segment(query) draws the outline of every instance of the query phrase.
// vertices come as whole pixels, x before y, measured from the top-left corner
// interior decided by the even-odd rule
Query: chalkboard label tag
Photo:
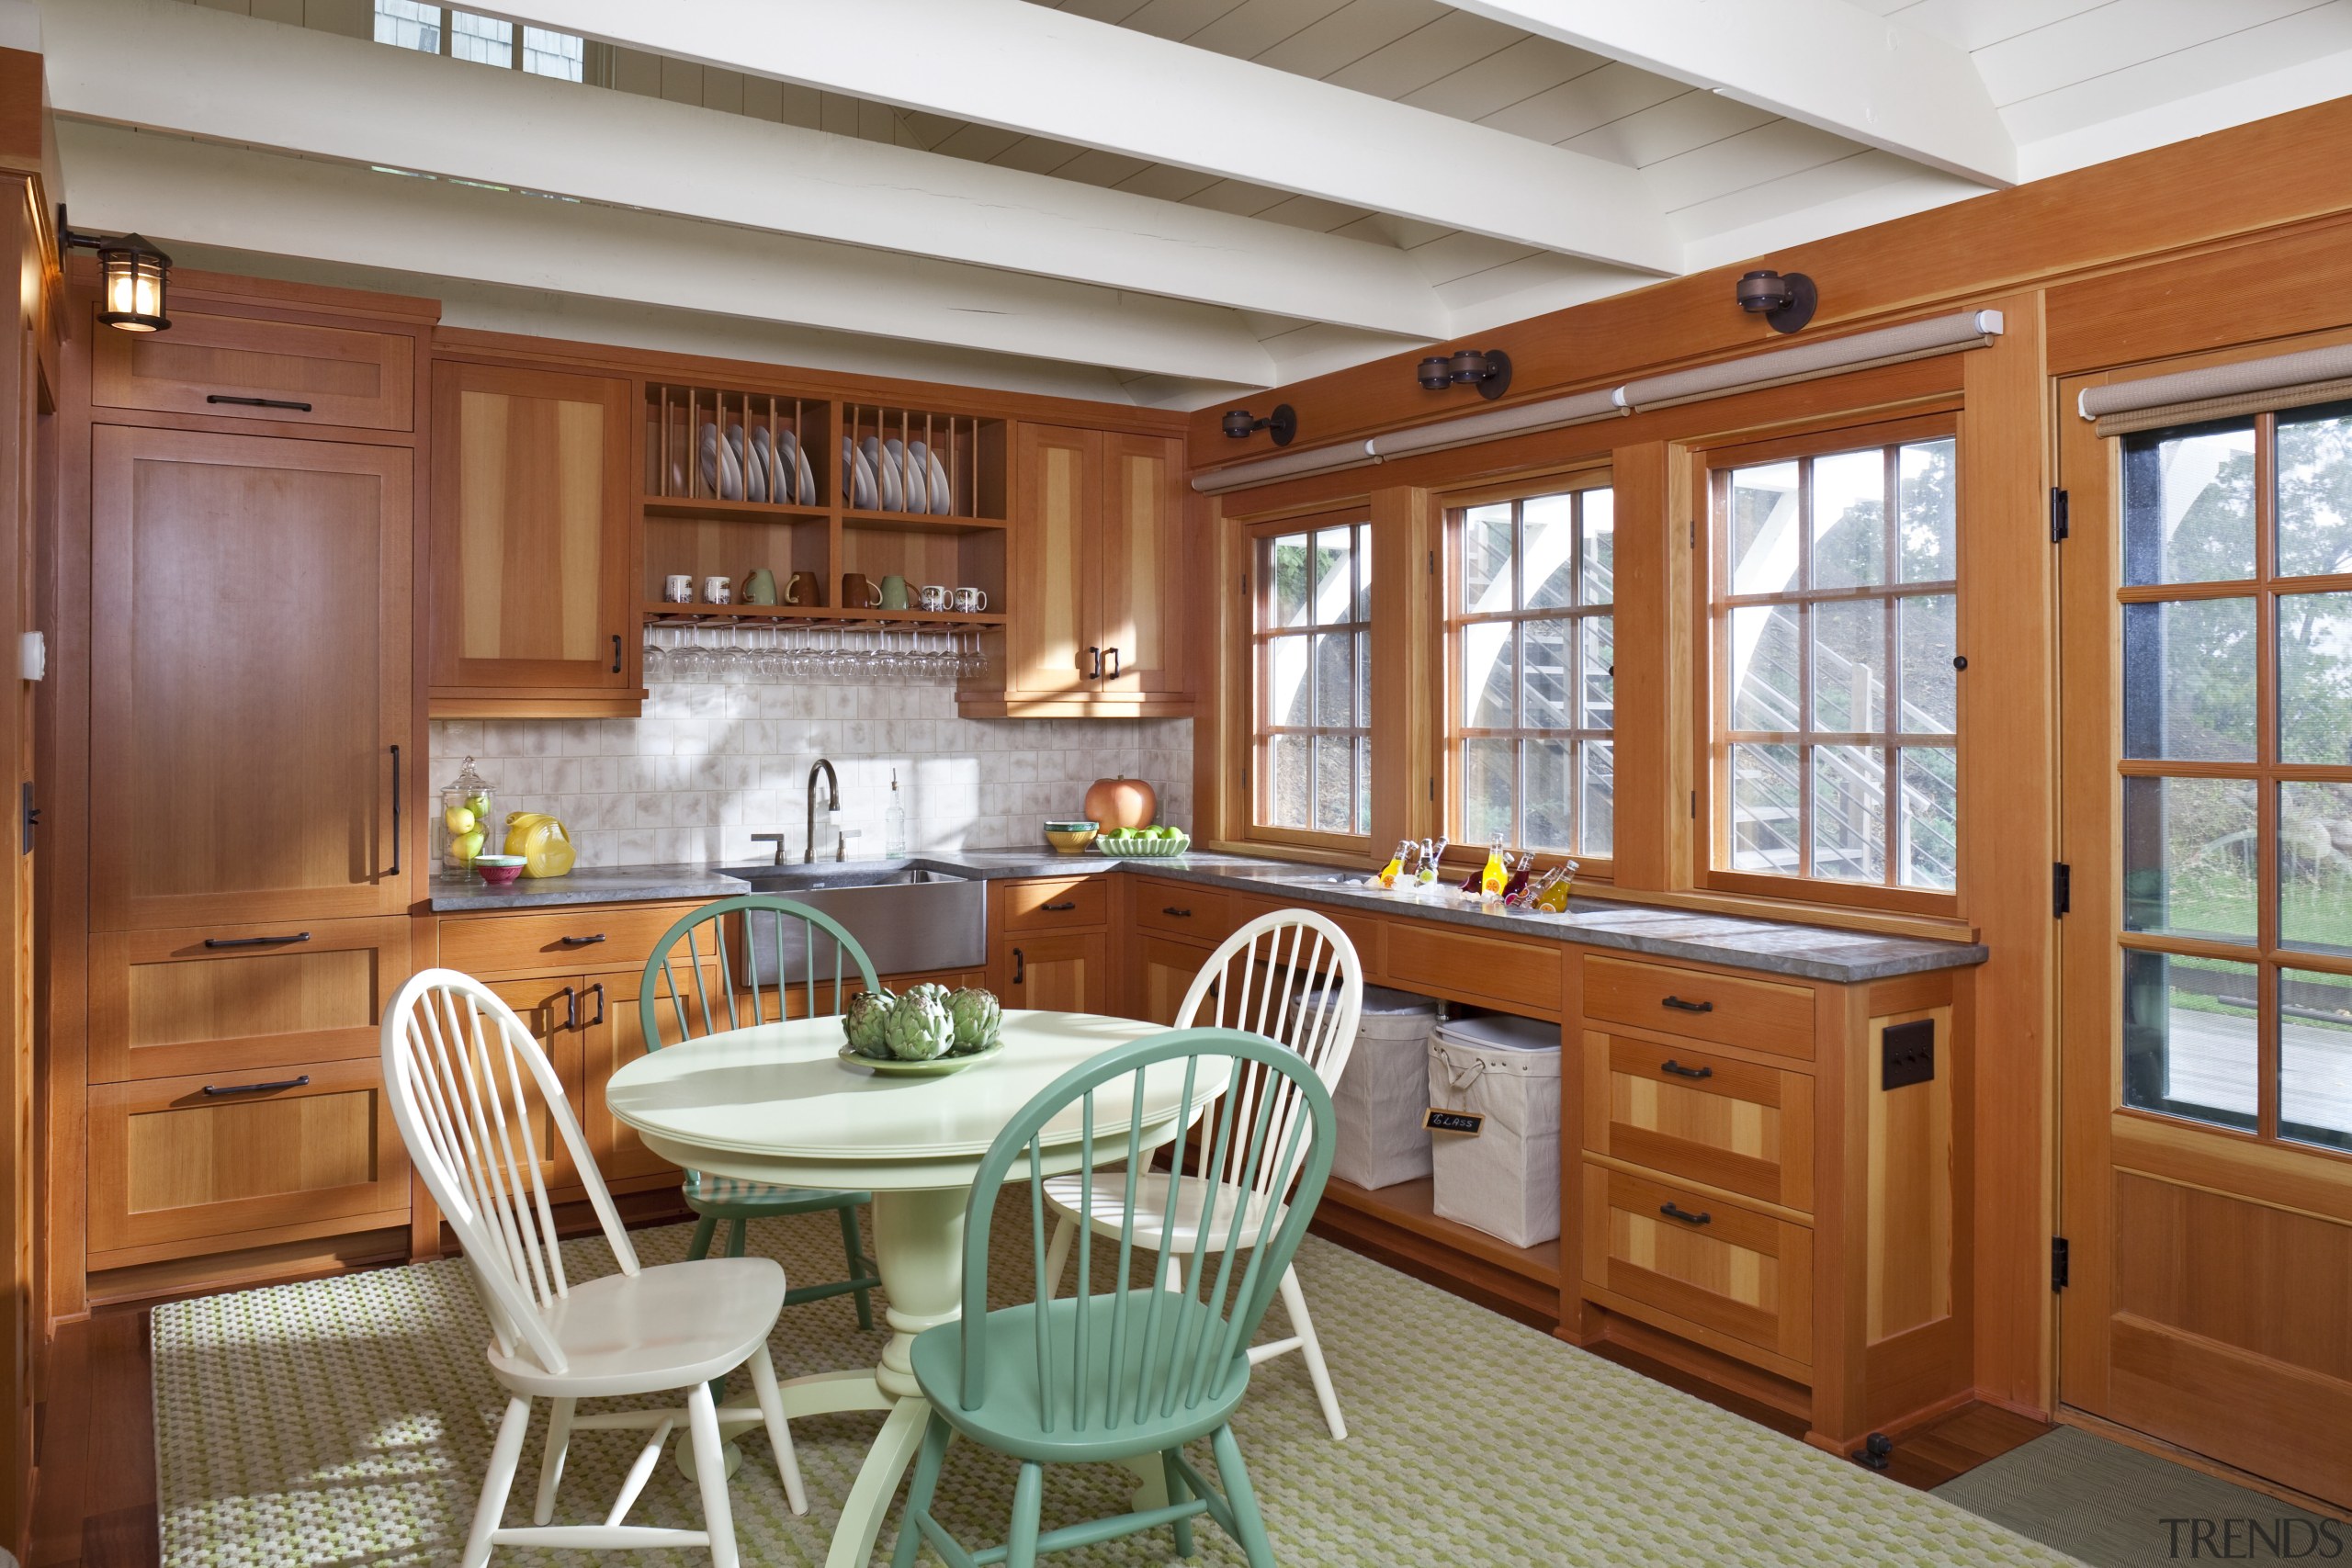
[[[1425,1111],[1422,1125],[1427,1131],[1458,1134],[1475,1137],[1481,1134],[1485,1118],[1484,1114],[1430,1107]]]

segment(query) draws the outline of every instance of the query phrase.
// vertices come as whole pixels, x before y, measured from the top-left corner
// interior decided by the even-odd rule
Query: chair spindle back
[[[775,990],[778,1018],[789,1016],[788,993],[794,983],[790,937],[798,926],[800,984],[805,985],[805,1017],[842,1012],[855,987],[844,988],[843,979],[854,966],[855,981],[867,991],[880,988],[870,962],[857,942],[834,919],[813,908],[773,896],[749,895],[717,900],[683,916],[654,945],[640,985],[640,1021],[646,1049],[768,1021],[763,1004],[766,990]],[[729,950],[728,919],[741,916],[741,962]],[[820,934],[834,945],[829,976],[823,975],[817,957]],[[666,1038],[662,1029],[665,1009],[676,1028]],[[820,984],[830,984],[830,994],[820,993]],[[709,970],[715,960],[716,987]]]

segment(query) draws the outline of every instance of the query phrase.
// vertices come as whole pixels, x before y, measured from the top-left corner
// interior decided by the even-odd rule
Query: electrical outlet
[[[1935,1026],[1932,1018],[1887,1027],[1882,1034],[1882,1089],[1889,1091],[1912,1085],[1928,1082],[1935,1077]]]

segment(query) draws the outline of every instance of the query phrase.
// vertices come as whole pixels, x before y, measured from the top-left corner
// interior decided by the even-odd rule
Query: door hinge
[[[1429,778],[1428,794],[1428,798],[1433,802],[1435,797],[1434,793],[1434,779],[1433,775]]]
[[[1689,544],[1690,548],[1696,548],[1696,526],[1695,518],[1689,523]]]
[[[21,845],[20,853],[28,854],[33,852],[35,840],[35,829],[39,826],[40,810],[35,804],[34,784],[31,781],[24,781],[21,786]]]
[[[2050,536],[2052,543],[2062,542],[2069,537],[2069,495],[2066,490],[2053,487],[2050,491]]]
[[[2051,1287],[2053,1292],[2064,1291],[2070,1283],[2070,1246],[2067,1237],[2053,1236],[2051,1245]]]
[[[1695,821],[1696,814],[1696,797],[1695,789],[1690,793],[1689,807],[1689,817]]]
[[[2065,917],[2071,909],[2071,866],[2064,863],[2054,863],[2052,869],[2052,900],[2053,919]]]
[[[1434,577],[1436,573],[1434,553],[1433,549],[1428,552],[1428,568],[1430,575]]]

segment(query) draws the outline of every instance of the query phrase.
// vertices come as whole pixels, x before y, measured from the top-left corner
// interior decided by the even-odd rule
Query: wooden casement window
[[[1545,856],[1575,856],[1585,868],[1606,870],[1613,836],[1614,637],[1613,634],[1614,505],[1606,471],[1551,480],[1533,493],[1479,497],[1448,510],[1444,602],[1446,823],[1452,839],[1475,852],[1495,840]]]
[[[1267,523],[1246,530],[1250,564],[1251,723],[1247,780],[1252,839],[1359,849],[1369,833],[1371,810],[1369,666],[1372,552],[1369,523],[1357,513]]]
[[[1706,453],[1710,545],[1694,574],[1706,637],[1701,740],[1699,882],[1711,888],[1938,914],[1955,911],[1958,857],[1957,501],[1954,421],[1939,416]]]

